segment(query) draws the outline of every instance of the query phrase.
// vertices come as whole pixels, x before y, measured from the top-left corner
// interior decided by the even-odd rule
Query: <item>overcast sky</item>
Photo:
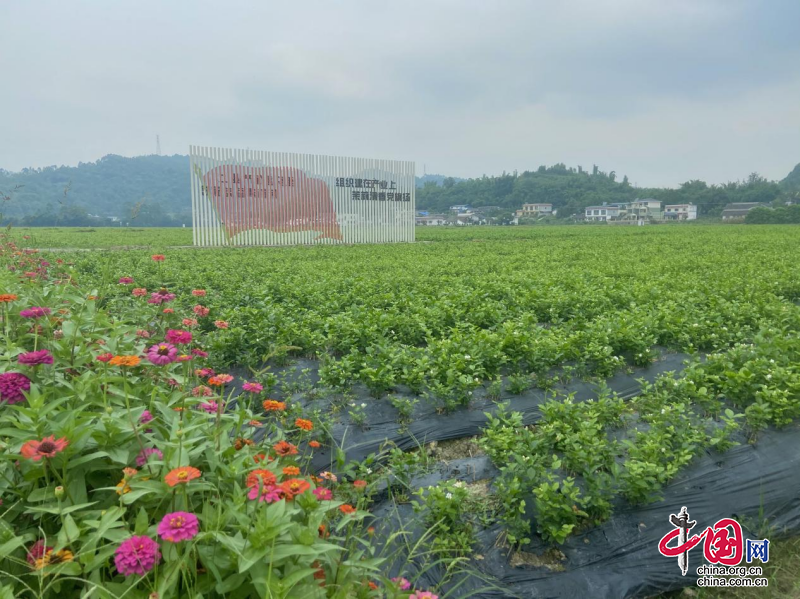
[[[471,177],[560,162],[624,174],[640,186],[672,186],[697,177],[714,183],[743,178],[752,171],[780,180],[800,161],[800,0],[590,0],[576,1],[430,0],[214,1],[0,1],[0,6],[0,168],[14,171],[26,166],[73,165],[109,154],[134,155],[154,153],[158,133],[163,154],[187,153],[190,144],[282,151],[415,160],[417,171]]]

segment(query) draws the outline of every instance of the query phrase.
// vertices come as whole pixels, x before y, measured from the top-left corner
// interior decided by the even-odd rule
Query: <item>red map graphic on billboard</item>
[[[328,186],[324,181],[307,176],[303,170],[291,167],[254,167],[235,165],[214,167],[203,176],[204,194],[209,195],[213,206],[226,231],[229,238],[244,231],[262,229],[281,233],[311,231],[321,232],[317,239],[325,238],[343,240]]]

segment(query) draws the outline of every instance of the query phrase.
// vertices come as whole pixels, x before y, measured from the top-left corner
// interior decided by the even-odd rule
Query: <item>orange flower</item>
[[[267,458],[267,457],[264,453],[260,453],[253,456],[253,459],[255,463],[259,463],[266,460],[271,461],[273,461],[271,457]]]
[[[272,471],[265,469],[258,469],[249,473],[246,479],[246,485],[248,488],[260,486],[259,484],[263,487],[268,485],[272,485],[276,483],[276,476]]]
[[[255,427],[262,427],[263,425],[260,421],[253,419],[254,420],[250,420],[248,424]]]
[[[376,590],[378,589],[378,585],[374,582],[369,580],[368,585],[371,590]]]
[[[18,296],[14,294],[0,294],[0,303],[9,303],[18,299]]]
[[[207,384],[213,386],[221,386],[224,384],[222,380],[218,377],[217,376],[213,376],[208,379]]]
[[[196,468],[189,466],[185,466],[183,467],[175,468],[165,476],[165,481],[170,487],[174,487],[178,484],[182,483],[186,483],[201,476],[201,472]]]
[[[165,256],[161,254],[155,254],[157,255],[152,255],[151,257],[153,261],[163,261],[165,260]]]
[[[319,442],[315,440],[313,440],[308,443],[310,447],[314,448],[318,448],[321,446]]]
[[[355,480],[352,485],[358,489],[362,489],[366,488],[367,484],[367,482],[363,480]]]
[[[271,411],[282,411],[286,409],[286,403],[274,400],[268,399],[262,403],[264,410],[268,412]]]
[[[123,495],[128,493],[132,490],[128,483],[127,479],[123,478],[122,480],[117,483],[116,488],[117,486],[116,493],[119,495]]]
[[[354,507],[348,504],[344,504],[339,507],[339,508],[342,513],[347,515],[350,514],[354,513],[356,511]]]
[[[52,458],[65,449],[69,442],[66,438],[57,439],[52,435],[44,438],[40,441],[36,440],[27,441],[21,448],[20,455],[37,462],[43,458]]]
[[[313,423],[309,420],[297,418],[295,422],[295,426],[306,431],[311,431],[313,428]]]
[[[299,453],[296,446],[292,444],[285,441],[281,441],[274,445],[273,448],[279,456],[285,457],[291,455],[295,455]]]
[[[318,533],[321,538],[326,538],[330,536],[330,534],[328,530],[327,529],[326,525],[322,524],[320,524],[318,528]]]
[[[301,494],[310,489],[310,483],[302,479],[289,479],[281,484],[280,486],[285,493],[287,499],[292,499],[296,496]]]
[[[237,451],[242,449],[245,446],[254,446],[254,441],[250,439],[238,438],[234,441],[234,446]]]
[[[300,474],[300,470],[298,467],[294,466],[287,466],[282,469],[284,475],[289,476],[296,476]]]
[[[123,366],[134,367],[140,364],[140,359],[138,356],[134,356],[115,356],[109,361],[109,365],[114,366]]]

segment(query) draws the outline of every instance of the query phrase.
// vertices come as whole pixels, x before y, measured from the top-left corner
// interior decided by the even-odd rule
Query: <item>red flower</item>
[[[296,446],[286,441],[281,441],[273,446],[273,448],[278,455],[284,457],[291,455],[298,455],[298,450]]]
[[[311,431],[313,428],[313,423],[309,420],[297,418],[294,425],[303,430],[307,431]]]
[[[339,508],[342,513],[346,515],[354,513],[356,510],[354,507],[348,504],[344,504],[339,507]]]
[[[110,361],[114,356],[114,354],[110,353],[104,353],[97,356],[95,360],[106,363]]]
[[[152,260],[159,262],[161,262],[165,260],[165,256],[161,254],[151,255]]]
[[[296,496],[301,494],[310,489],[310,483],[302,479],[290,479],[283,482],[280,486],[284,492],[287,499],[292,499]]]
[[[313,440],[308,443],[310,447],[314,448],[318,448],[320,447],[320,443],[318,441],[314,440]]]
[[[28,441],[21,447],[21,454],[26,458],[38,461],[44,457],[51,458],[55,457],[57,453],[63,451],[69,443],[65,437],[57,440],[52,435],[39,441],[35,440]]]
[[[206,296],[206,291],[201,289],[196,289],[192,290],[191,294],[196,297],[202,297]]]
[[[363,480],[355,480],[352,485],[358,489],[362,489],[366,488],[367,484],[367,482]]]

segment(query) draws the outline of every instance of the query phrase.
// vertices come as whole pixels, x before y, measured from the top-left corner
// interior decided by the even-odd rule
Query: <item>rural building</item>
[[[661,207],[661,202],[653,199],[635,199],[628,207],[626,218],[633,220],[661,220],[662,216]]]
[[[468,205],[454,205],[449,208],[449,210],[455,212],[459,214],[467,212],[471,210],[471,207]]]
[[[664,216],[665,220],[697,220],[697,206],[692,204],[678,204],[676,205],[665,205]]]
[[[606,221],[618,218],[620,214],[620,207],[616,205],[604,205],[600,206],[590,206],[585,209],[585,219],[589,221]]]
[[[551,215],[554,213],[552,203],[531,203],[529,204],[523,204],[522,209],[516,211],[515,215],[517,218],[524,217],[536,217],[540,216]]]
[[[440,226],[448,224],[448,217],[444,215],[429,215],[417,217],[415,218],[415,222],[417,225],[430,226]]]
[[[749,203],[729,203],[724,209],[722,213],[722,220],[743,220],[746,216],[748,212],[754,208],[759,207],[766,206],[766,204],[758,202],[751,202]]]

